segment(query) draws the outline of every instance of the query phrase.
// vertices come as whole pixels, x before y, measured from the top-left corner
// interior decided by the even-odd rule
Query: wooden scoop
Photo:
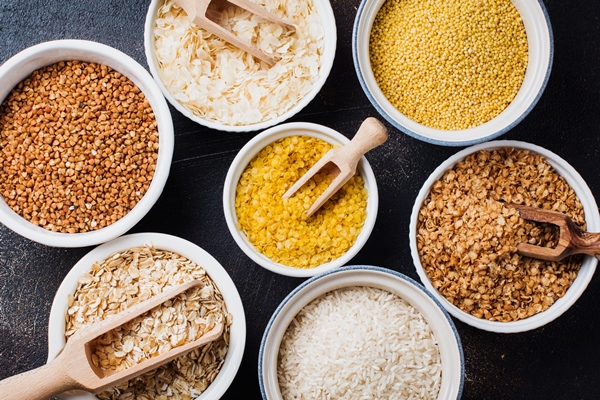
[[[218,24],[219,21],[215,20],[214,13],[210,13],[209,8],[211,4],[213,8],[220,10],[226,9],[229,5],[234,5],[261,17],[266,20],[280,25],[285,28],[290,32],[295,32],[295,27],[261,7],[247,0],[174,0],[176,4],[180,6],[192,20],[196,25],[254,56],[272,66],[276,63],[273,59],[247,41],[240,38],[230,31]]]
[[[197,340],[173,349],[159,356],[151,358],[123,371],[111,372],[100,369],[91,362],[91,358],[94,351],[94,340],[103,334],[118,327],[183,292],[203,282],[194,280],[166,291],[148,300],[133,306],[116,315],[107,318],[78,330],[67,342],[61,353],[55,359],[40,367],[0,381],[0,397],[4,400],[30,400],[50,397],[68,390],[79,389],[97,393],[147,372],[219,337],[223,330],[223,324],[219,323],[211,330]]]
[[[521,255],[549,261],[559,261],[570,255],[577,254],[585,254],[594,256],[600,259],[600,233],[591,233],[582,231],[567,215],[556,211],[546,210],[517,204],[507,203],[503,205],[517,210],[523,219],[553,224],[559,227],[560,232],[558,244],[555,248],[550,248],[522,243],[517,244],[517,252]]]
[[[334,176],[333,181],[318,199],[311,206],[306,213],[308,218],[317,210],[343,186],[356,172],[357,166],[360,159],[365,153],[383,143],[387,140],[388,136],[387,130],[383,124],[375,118],[368,117],[361,125],[355,136],[347,145],[337,148],[332,149],[327,153],[296,182],[283,196],[284,199],[289,198],[307,182],[311,178],[319,172],[324,171]]]

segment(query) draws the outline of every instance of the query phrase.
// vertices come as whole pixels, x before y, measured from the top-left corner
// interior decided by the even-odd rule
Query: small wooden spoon
[[[356,172],[357,166],[360,159],[365,153],[383,143],[387,140],[388,136],[387,130],[383,124],[375,118],[368,117],[361,125],[355,136],[347,145],[337,148],[332,149],[328,152],[295,183],[283,196],[284,199],[289,198],[317,173],[321,171],[325,171],[334,176],[333,181],[323,193],[312,205],[308,210],[306,214],[308,218],[316,211],[344,185]]]
[[[295,27],[261,7],[247,0],[174,0],[176,4],[180,6],[193,21],[196,25],[254,56],[272,66],[276,63],[272,58],[251,44],[247,41],[240,38],[230,31],[218,24],[207,12],[211,4],[219,9],[225,9],[229,5],[234,5],[239,7],[261,17],[266,20],[280,25],[288,30],[290,33],[295,31]]]
[[[600,233],[583,232],[567,215],[559,212],[510,203],[507,203],[503,205],[517,210],[523,219],[553,224],[559,227],[560,232],[558,244],[555,248],[550,248],[522,243],[517,244],[517,252],[524,256],[550,261],[559,261],[570,255],[577,254],[584,254],[591,255],[600,259]]]
[[[77,331],[67,342],[61,353],[51,362],[35,369],[5,379],[0,382],[0,397],[4,400],[31,400],[51,397],[67,390],[80,389],[97,393],[140,375],[172,360],[221,336],[224,324],[220,323],[197,340],[173,349],[163,354],[146,360],[128,369],[117,372],[108,372],[97,367],[90,361],[94,350],[94,339],[144,313],[185,291],[202,283],[201,281],[195,280],[166,291],[148,300],[133,306],[120,313],[88,326]]]

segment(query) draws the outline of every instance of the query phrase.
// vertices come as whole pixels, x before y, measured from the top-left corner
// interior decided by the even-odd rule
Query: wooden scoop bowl
[[[247,41],[240,38],[236,35],[222,26],[212,17],[209,10],[209,6],[219,9],[224,9],[230,5],[234,5],[261,17],[266,20],[280,25],[290,32],[295,32],[295,27],[261,7],[247,0],[174,0],[176,4],[180,6],[192,20],[196,25],[228,42],[237,47],[247,52],[271,66],[275,65],[275,60],[257,48]]]
[[[387,130],[383,124],[375,118],[368,117],[361,125],[355,136],[347,145],[333,149],[328,152],[312,167],[289,189],[283,194],[284,199],[291,197],[298,190],[311,178],[319,172],[324,171],[334,176],[333,181],[318,199],[311,205],[306,214],[308,218],[315,212],[345,184],[356,172],[357,166],[360,159],[366,152],[385,142],[388,137]]]
[[[517,252],[521,255],[549,261],[559,261],[568,256],[575,254],[584,254],[591,255],[600,259],[600,233],[592,233],[583,231],[566,215],[557,211],[545,210],[533,207],[509,203],[504,206],[517,210],[523,219],[553,224],[559,227],[560,232],[558,244],[555,248],[550,248],[522,243],[517,244]]]
[[[148,359],[132,367],[122,371],[112,373],[101,369],[92,363],[91,358],[94,351],[94,340],[103,334],[123,324],[185,291],[201,284],[201,281],[194,280],[164,292],[148,300],[133,306],[120,313],[88,326],[77,331],[67,342],[61,353],[53,360],[47,364],[32,370],[5,379],[0,382],[0,397],[4,400],[29,400],[47,398],[68,390],[79,389],[97,393],[140,375],[172,360],[194,349],[204,345],[220,337],[224,325],[220,323],[197,340],[175,348],[159,356]]]

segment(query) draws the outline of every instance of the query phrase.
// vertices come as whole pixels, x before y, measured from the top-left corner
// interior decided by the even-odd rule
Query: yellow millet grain
[[[522,84],[528,61],[528,44],[525,29],[520,15],[510,0],[387,0],[377,14],[370,35],[370,61],[376,81],[389,102],[410,119],[429,127],[444,130],[458,130],[478,126],[490,120],[502,112],[513,100]]]
[[[236,191],[235,207],[239,228],[258,251],[273,261],[295,268],[312,268],[331,261],[345,254],[354,243],[361,230],[367,215],[366,209],[368,192],[360,175],[355,175],[328,201],[312,217],[306,218],[306,211],[327,187],[332,179],[326,174],[320,173],[310,180],[293,196],[285,200],[281,197],[295,182],[333,146],[323,140],[306,136],[291,136],[279,140],[264,148],[253,158],[240,177]]]

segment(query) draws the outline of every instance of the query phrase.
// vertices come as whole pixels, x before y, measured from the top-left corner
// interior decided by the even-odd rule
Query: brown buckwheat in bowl
[[[132,58],[114,48],[98,43],[80,40],[59,40],[39,44],[26,49],[10,58],[0,68],[0,222],[19,234],[39,243],[60,247],[82,247],[106,242],[126,232],[146,214],[161,194],[169,173],[173,149],[173,126],[168,106],[160,90],[148,72]]]
[[[515,210],[504,207],[503,203],[515,203],[564,212],[579,226],[590,231],[600,231],[600,218],[594,197],[584,180],[567,162],[557,155],[536,145],[517,141],[494,141],[473,146],[460,151],[440,165],[430,176],[417,196],[410,220],[410,244],[412,256],[418,273],[424,284],[452,315],[466,323],[484,330],[507,333],[531,330],[551,322],[572,306],[586,288],[594,273],[598,260],[590,256],[570,256],[558,262],[544,261],[521,256],[515,251],[519,241],[552,248],[557,244],[558,230],[555,226],[523,220]]]

